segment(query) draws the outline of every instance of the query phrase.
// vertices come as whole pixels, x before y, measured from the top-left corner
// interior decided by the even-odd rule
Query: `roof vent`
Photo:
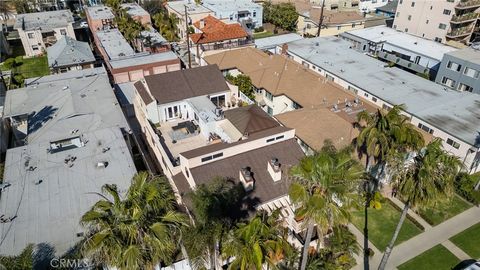
[[[248,192],[254,189],[254,184],[253,171],[252,173],[250,166],[249,168],[248,166],[241,169],[240,168],[239,174],[239,178],[246,192],[247,191]]]
[[[102,162],[98,162],[97,164],[97,168],[104,168],[108,167],[109,163],[110,162],[104,161]]]
[[[278,159],[277,158],[273,158],[267,162],[267,170],[274,181],[280,181],[282,176],[281,165]]]

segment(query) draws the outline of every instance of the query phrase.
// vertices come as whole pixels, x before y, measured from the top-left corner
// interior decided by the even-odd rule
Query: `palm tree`
[[[357,148],[361,154],[365,154],[367,158],[367,171],[370,171],[372,159],[381,164],[386,162],[389,156],[392,155],[392,151],[400,151],[417,150],[424,146],[424,141],[422,135],[409,122],[408,118],[400,113],[404,109],[404,105],[397,105],[388,111],[379,108],[375,114],[371,114],[367,111],[363,111],[357,115],[357,122],[361,128],[360,133],[356,139],[356,143]]]
[[[436,139],[419,152],[417,156],[411,161],[403,161],[402,165],[392,173],[392,179],[399,195],[406,201],[398,224],[391,240],[383,256],[379,269],[383,270],[385,267],[408,211],[412,207],[422,206],[423,207],[431,205],[443,199],[448,198],[452,195],[454,188],[454,180],[462,166],[461,160],[443,150],[440,139]]]
[[[223,244],[222,249],[222,254],[224,258],[234,258],[228,269],[250,270],[251,269],[261,270],[263,265],[266,264],[270,267],[276,268],[278,263],[293,250],[286,239],[288,231],[281,224],[281,220],[279,220],[279,211],[275,211],[269,216],[263,211],[247,223],[238,223],[236,229],[230,232]]]
[[[151,177],[145,172],[137,174],[133,179],[132,183],[123,200],[120,195],[116,185],[106,184],[102,189],[107,195],[98,194],[103,198],[93,205],[91,209],[82,216],[81,224],[87,228],[86,238],[82,250],[85,257],[97,262],[123,269],[152,269],[161,262],[170,263],[179,246],[178,244],[181,239],[181,229],[188,225],[186,216],[178,211],[173,191],[165,178]]]
[[[194,192],[190,193],[188,197],[191,199],[191,208],[194,221],[194,226],[189,227],[186,231],[185,246],[191,262],[194,268],[199,269],[207,266],[215,270],[216,258],[224,238],[232,228],[236,221],[242,217],[238,215],[231,209],[240,209],[243,198],[245,194],[243,187],[223,178],[215,178],[208,184],[199,185]]]
[[[308,258],[308,251],[315,225],[316,223],[317,233],[321,242],[323,239],[323,235],[331,228],[338,224],[346,224],[350,218],[349,210],[355,204],[358,197],[358,188],[364,176],[364,171],[362,167],[356,160],[352,158],[352,148],[345,148],[338,151],[328,142],[320,152],[302,159],[298,165],[292,168],[291,174],[295,180],[290,187],[289,194],[292,201],[297,207],[296,215],[302,219],[307,228],[300,269],[305,270]]]

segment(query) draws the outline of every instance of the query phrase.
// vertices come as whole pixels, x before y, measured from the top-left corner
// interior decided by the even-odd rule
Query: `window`
[[[366,97],[369,97],[369,94],[368,93],[364,93],[365,98]]]
[[[478,78],[479,76],[479,71],[472,68],[466,67],[463,73],[463,74],[472,78]]]
[[[276,137],[275,140],[280,140],[284,138],[284,135],[283,135]]]
[[[434,41],[441,43],[442,42],[442,38],[436,37],[435,37]]]
[[[438,27],[440,28],[438,29],[444,29],[442,30],[446,29],[446,24],[440,23]]]
[[[334,77],[328,74],[326,74],[326,79],[333,82],[334,81]]]
[[[298,103],[294,102],[292,102],[292,108],[294,109],[298,109],[302,108]]]
[[[396,17],[399,17],[400,16],[400,12],[397,12],[396,15]]]
[[[445,9],[443,11],[444,16],[445,15],[450,15],[451,14],[451,10]]]
[[[407,19],[410,21],[412,17],[411,14],[410,16],[409,14]]]
[[[61,35],[66,35],[66,30],[65,29],[61,29],[60,32]]]
[[[337,30],[341,30],[341,26],[339,26],[341,25],[337,26]]]
[[[443,77],[442,80],[442,84],[447,86],[451,88],[453,88],[455,84],[455,81],[447,77]]]
[[[403,2],[403,0],[400,0],[399,3],[400,4],[404,3]]]
[[[307,68],[309,68],[309,64],[305,61],[302,61],[302,65]]]
[[[178,106],[174,106],[166,108],[166,114],[167,120],[177,118],[180,116],[180,107],[177,105]]]
[[[201,162],[205,162],[210,160],[218,158],[223,156],[223,152],[222,152],[220,153],[219,153],[212,155],[204,157],[201,160]]]
[[[470,86],[462,83],[460,83],[458,87],[459,92],[460,91],[464,91],[471,92],[473,91],[473,87]]]
[[[447,2],[449,2],[453,3],[455,0],[447,0]]]
[[[265,92],[265,96],[268,100],[273,101],[273,96],[270,92],[266,91]]]
[[[190,174],[188,168],[185,168],[185,172],[187,177],[190,177]]]
[[[429,24],[429,20],[426,20],[426,24]]]
[[[383,109],[388,111],[392,109],[393,108],[387,105],[388,104],[383,104],[382,107]]]
[[[229,18],[231,22],[233,19],[233,15],[230,15]]]
[[[430,10],[434,9],[433,8],[433,6],[430,6]]]
[[[456,63],[451,61],[448,61],[447,66],[448,69],[455,71],[460,72],[460,71],[462,67],[462,65]]]
[[[449,138],[447,138],[446,143],[452,146],[457,149],[460,147],[460,144]]]
[[[412,2],[411,5],[411,7],[414,7],[415,6],[415,2]]]
[[[356,94],[358,94],[358,89],[355,88],[349,85],[348,87],[348,91],[349,90],[355,93]]]
[[[28,33],[28,37],[29,39],[33,39],[34,37],[34,33]]]
[[[377,98],[372,96],[372,100],[373,102],[377,102]]]
[[[407,29],[406,27],[404,32],[408,32],[408,27]]]
[[[225,107],[225,103],[226,99],[225,95],[220,95],[218,96],[210,97],[210,99],[212,102],[213,103],[218,107]]]
[[[267,143],[275,141],[275,138],[271,138],[269,139],[266,140]]]
[[[306,25],[306,29],[311,29],[311,24],[307,23]]]
[[[397,29],[397,25],[394,25],[393,28],[396,29]]]
[[[33,50],[35,51],[39,49],[37,45],[33,45],[32,47],[32,51]]]
[[[425,125],[424,125],[420,123],[418,125],[419,128],[431,134],[433,134],[434,130]]]
[[[273,115],[273,109],[271,107],[267,106],[267,112],[269,115]]]
[[[256,11],[253,11],[253,17],[256,17]]]

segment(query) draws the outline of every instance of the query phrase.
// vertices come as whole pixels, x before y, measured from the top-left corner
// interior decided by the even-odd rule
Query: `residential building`
[[[180,61],[172,51],[166,51],[158,53],[142,52],[137,53],[125,39],[118,29],[114,29],[97,31],[94,34],[94,39],[96,46],[103,58],[106,66],[112,76],[115,83],[120,83],[139,80],[145,76],[152,74],[157,74],[180,69]]]
[[[480,94],[480,82],[479,78],[480,68],[480,53],[476,47],[469,47],[448,53],[446,53],[443,57],[437,77],[436,82],[445,86],[451,89],[476,93],[476,94]]]
[[[53,73],[63,73],[72,70],[76,70],[89,68],[93,68],[96,61],[88,42],[84,42],[78,41],[67,36],[64,36],[53,45],[47,48],[48,65]]]
[[[352,10],[348,11],[340,10],[330,10],[324,9],[323,14],[324,18],[322,23],[321,36],[328,36],[337,35],[343,32],[355,29],[360,29],[374,25],[385,24],[385,17],[371,17],[373,16],[366,17],[358,11]],[[317,36],[319,22],[321,11],[321,6],[317,6],[300,2],[294,2],[299,15],[297,22],[297,33],[298,33],[305,37]]]
[[[295,41],[288,44],[288,55],[295,61],[324,76],[379,107],[387,109],[395,105],[404,104],[406,108],[403,113],[408,116],[412,124],[426,131],[434,136],[442,139],[444,149],[459,157],[465,164],[467,171],[472,173],[480,171],[480,154],[478,136],[478,117],[480,117],[480,96],[468,92],[448,91],[445,87],[394,67],[389,67],[375,59],[351,49],[351,43],[334,37],[326,37]]]
[[[309,0],[310,3],[315,5],[320,6],[324,3],[325,9],[328,10],[358,10],[361,0],[324,0],[326,1],[320,0]],[[295,2],[299,2],[301,1],[297,1]]]
[[[480,6],[480,2],[473,0],[452,0],[446,1],[424,0],[399,0],[396,14],[393,26],[396,30],[407,32],[417,36],[423,37],[440,42],[462,47],[462,44],[468,44],[477,40],[478,32],[478,21],[479,15],[476,11]]]
[[[193,22],[199,21],[204,18],[210,15],[214,15],[213,11],[201,5],[196,3],[196,1],[186,0],[180,0],[178,1],[168,1],[166,4],[166,8],[169,14],[174,14],[178,18],[178,22],[177,26],[178,32],[177,34],[182,41],[186,41],[186,29],[193,24]],[[187,13],[187,17],[185,13],[185,12]],[[186,16],[188,19],[186,21]]]
[[[8,91],[4,109],[4,121],[10,133],[10,147],[7,151],[5,161],[4,184],[9,183],[7,187],[3,188],[0,203],[2,218],[8,221],[0,223],[0,254],[5,256],[18,255],[28,244],[41,245],[42,250],[54,250],[56,256],[62,256],[83,238],[85,229],[79,223],[80,217],[100,199],[101,187],[105,184],[115,184],[122,195],[126,192],[133,176],[137,172],[130,153],[129,126],[114,95],[105,68],[93,68],[36,78],[28,82],[26,87]]]
[[[389,0],[386,4],[375,8],[375,14],[387,17],[394,18],[396,13],[397,8],[399,1],[400,0]],[[393,25],[394,24],[390,25],[388,25],[386,26],[392,27]]]
[[[139,5],[136,3],[125,3],[121,4],[121,8],[123,8],[131,18],[145,26],[150,26],[152,23],[150,14]]]
[[[85,11],[86,17],[90,31],[94,33],[101,30],[108,29],[116,27],[114,21],[115,16],[110,8],[106,6],[100,5],[96,5],[94,6],[85,7]]]
[[[443,57],[445,53],[456,51],[456,48],[443,44],[422,38],[390,28],[386,26],[377,26],[373,27],[341,33],[340,37],[351,42],[353,46],[353,48],[361,52],[365,52],[373,56],[415,73],[419,73],[428,75],[434,80]]]
[[[360,11],[366,13],[370,13],[375,12],[377,8],[381,7],[389,3],[390,0],[360,0],[358,6]]]
[[[279,55],[269,55],[259,50],[251,48],[238,49],[240,50],[227,51],[206,57],[205,62],[218,65],[222,72],[235,76],[242,74],[249,76],[256,90],[256,101],[266,112],[274,117],[286,127],[295,129],[295,135],[298,143],[307,155],[322,149],[325,140],[331,140],[338,148],[350,144],[358,132],[352,124],[356,119],[356,114],[366,109],[373,112],[373,106],[356,98],[354,94],[344,90],[339,86],[309,69],[309,67]]]
[[[239,22],[243,26],[249,29],[254,29],[263,26],[263,6],[250,0],[202,0],[202,5],[214,12],[214,16],[229,23],[235,22]]]
[[[270,211],[288,204],[288,168],[296,164],[304,155],[294,138],[295,130],[281,126],[256,105],[237,107],[239,98],[237,88],[226,83],[216,64],[189,69],[149,76],[135,83],[135,111],[150,149],[172,185],[180,200],[199,185],[208,183],[217,177],[229,179],[244,187],[247,194],[248,209],[271,207]]]
[[[26,56],[31,57],[43,54],[45,53],[47,47],[52,45],[63,36],[68,36],[74,39],[76,39],[72,24],[74,20],[70,10],[60,10],[58,11],[39,12],[35,13],[18,14],[13,27],[18,31]]]
[[[253,40],[245,30],[239,23],[232,23],[228,24],[210,15],[193,24],[195,32],[189,36],[190,46],[192,57],[199,65],[204,65],[202,58],[213,53],[224,50],[234,49],[246,46],[254,46]]]
[[[274,54],[280,54],[278,47],[289,42],[290,42],[298,40],[303,39],[303,37],[295,33],[289,33],[285,34],[277,35],[273,36],[254,40],[256,49],[258,49]]]

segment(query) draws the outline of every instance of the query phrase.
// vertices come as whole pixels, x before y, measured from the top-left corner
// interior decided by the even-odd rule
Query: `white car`
[[[478,262],[475,262],[463,269],[464,270],[480,270],[480,261],[476,261]]]

